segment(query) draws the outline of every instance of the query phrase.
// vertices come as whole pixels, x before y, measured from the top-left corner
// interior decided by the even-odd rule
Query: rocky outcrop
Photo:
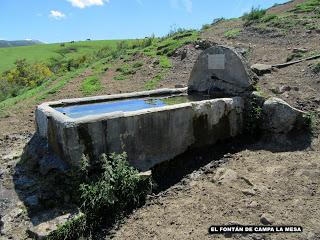
[[[286,133],[290,132],[294,128],[300,128],[305,125],[306,121],[304,116],[305,112],[299,110],[291,106],[283,100],[278,98],[272,97],[265,101],[263,105],[263,129],[269,132],[274,133]]]
[[[189,92],[201,92],[208,93],[211,95],[219,97],[232,96],[240,96],[252,91],[252,87],[255,82],[255,75],[247,66],[243,57],[238,52],[231,48],[224,46],[213,46],[202,52],[194,66],[189,81]]]
[[[271,65],[263,64],[255,64],[251,66],[251,70],[257,74],[259,76],[261,76],[267,73],[271,73],[272,69],[272,66]]]

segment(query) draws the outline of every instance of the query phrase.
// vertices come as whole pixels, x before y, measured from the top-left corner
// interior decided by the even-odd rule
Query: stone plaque
[[[225,54],[208,54],[208,69],[213,70],[224,70],[225,68]]]

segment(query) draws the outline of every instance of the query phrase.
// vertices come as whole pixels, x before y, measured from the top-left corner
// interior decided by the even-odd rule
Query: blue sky
[[[263,8],[269,7],[276,3],[283,3],[287,1],[283,0],[175,0],[0,0],[0,39],[10,40],[31,39],[35,39],[50,43],[77,40],[83,40],[90,38],[94,40],[105,39],[117,39],[140,38],[151,35],[153,33],[157,36],[164,36],[173,26],[185,28],[199,28],[206,23],[211,23],[213,19],[220,17],[228,18],[241,16],[245,12],[249,10],[253,6],[259,6]]]

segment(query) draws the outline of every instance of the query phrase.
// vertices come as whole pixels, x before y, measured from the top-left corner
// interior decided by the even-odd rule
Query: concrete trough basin
[[[36,114],[37,133],[47,139],[49,146],[54,153],[71,166],[79,166],[81,158],[85,155],[92,159],[97,159],[103,153],[127,153],[130,164],[142,171],[147,170],[159,163],[169,160],[183,153],[189,149],[211,145],[221,140],[236,136],[241,133],[243,124],[243,112],[244,104],[241,97],[214,99],[187,94],[187,87],[178,89],[162,89],[141,92],[63,100],[44,103],[37,107]]]

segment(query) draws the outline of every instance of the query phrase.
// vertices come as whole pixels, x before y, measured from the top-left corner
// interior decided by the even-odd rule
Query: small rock
[[[230,169],[222,168],[218,168],[214,177],[213,176],[213,180],[215,183],[222,184],[230,183],[231,182],[237,180],[238,176],[238,174],[234,171]]]
[[[299,91],[299,87],[293,87],[294,92],[295,91]]]
[[[47,238],[50,234],[56,230],[57,230],[58,226],[60,226],[73,219],[81,217],[84,214],[77,212],[73,212],[75,213],[69,213],[55,218],[47,222],[42,223],[38,225],[27,230],[27,232],[31,238],[37,239],[38,240],[47,239]]]
[[[260,218],[260,222],[265,225],[272,225],[274,223],[274,219],[271,215],[267,214],[262,214]]]
[[[237,221],[229,221],[224,225],[231,226],[242,226],[243,224]]]
[[[281,95],[283,93],[291,90],[291,87],[287,85],[285,85],[280,87],[279,86],[279,91],[278,91]]]
[[[295,48],[291,51],[294,53],[304,53],[308,52],[308,49],[304,48]]]
[[[259,202],[253,201],[246,205],[247,208],[251,208],[255,209],[259,208],[260,205],[257,203]]]
[[[187,56],[187,51],[188,50],[184,49],[181,54],[181,61],[185,59]]]
[[[245,181],[248,185],[253,186],[255,185],[251,182],[251,180],[244,176],[241,176],[241,179]]]
[[[2,220],[2,216],[0,214],[0,234],[1,234],[4,224]]]
[[[186,86],[181,84],[177,84],[176,83],[175,88],[184,88]]]
[[[271,65],[263,64],[255,64],[251,66],[251,70],[257,74],[259,76],[261,76],[267,73],[271,73],[272,69],[272,66]]]
[[[242,190],[242,192],[243,194],[248,196],[252,196],[256,195],[256,191],[252,189],[246,189]]]

